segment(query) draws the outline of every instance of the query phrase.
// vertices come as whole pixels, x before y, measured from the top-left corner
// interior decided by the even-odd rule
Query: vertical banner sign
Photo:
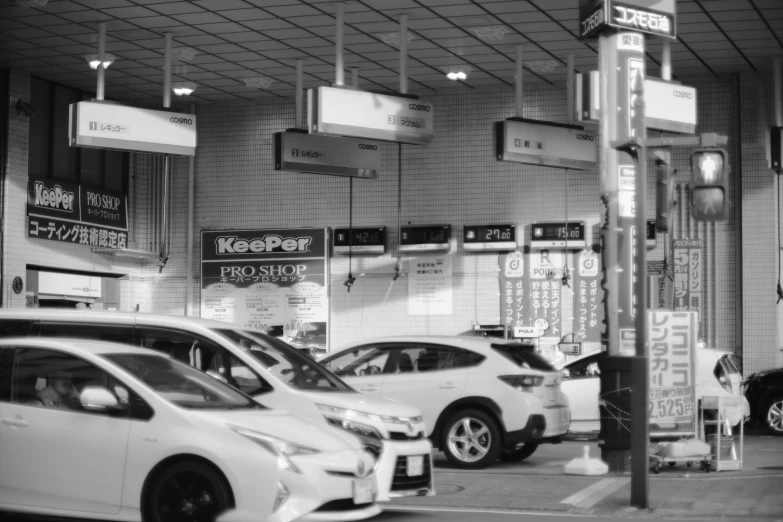
[[[650,348],[649,364],[650,368],[650,395],[648,403],[648,410],[651,426],[651,434],[661,435],[666,434],[683,435],[696,432],[695,363],[695,352],[697,329],[697,314],[692,312],[659,311],[648,312],[648,340]]]
[[[529,278],[525,269],[524,255],[520,251],[515,251],[498,257],[500,273],[499,279],[500,289],[500,322],[508,327],[527,326],[527,296],[526,292],[529,285]]]
[[[699,313],[701,309],[702,279],[702,240],[683,239],[674,241],[673,255],[674,281],[674,311],[691,311]]]
[[[264,331],[283,331],[284,335],[292,337],[299,331],[326,330],[329,313],[327,251],[327,229],[323,228],[202,231],[201,288],[201,317],[220,320]]]
[[[530,253],[530,300],[532,316],[532,323],[524,326],[548,325],[547,329],[542,327],[545,336],[557,337],[555,343],[559,341],[563,331],[562,318],[562,283],[563,271],[568,253],[566,251],[536,250]]]
[[[602,293],[599,282],[600,278],[600,258],[594,250],[584,250],[578,254],[573,280],[573,290],[574,302],[573,306],[574,316],[573,331],[575,335],[575,341],[582,342],[582,353],[586,353],[600,349],[603,318]]]
[[[453,298],[452,263],[453,259],[450,254],[439,256],[428,256],[416,257],[409,260],[410,266],[408,279],[409,283],[409,315],[451,315]]]
[[[647,295],[648,299],[647,308],[652,310],[661,309],[670,309],[672,284],[666,269],[666,262],[662,260],[658,261],[648,261],[647,266],[647,274],[648,288]]]

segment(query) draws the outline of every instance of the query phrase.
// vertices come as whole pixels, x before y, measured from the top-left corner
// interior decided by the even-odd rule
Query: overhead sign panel
[[[673,82],[660,79],[647,77],[644,81],[645,115],[645,124],[648,129],[670,132],[692,134],[696,133],[697,115],[697,97],[696,88],[682,85],[677,82]]]
[[[82,101],[70,105],[69,118],[69,142],[71,146],[190,156],[195,155],[197,142],[196,115],[139,108],[99,101]]]
[[[374,93],[345,88],[323,86],[316,89],[308,89],[308,127],[311,134],[348,137],[413,144],[430,144],[434,138],[434,105],[414,98]]]
[[[324,136],[293,131],[275,133],[275,169],[308,173],[355,177],[370,179],[377,178],[381,163],[381,158],[379,145],[368,140]]]
[[[499,161],[503,161],[579,170],[593,170],[597,163],[597,136],[593,132],[584,130],[582,126],[570,125],[518,118],[514,118],[495,123],[496,156]]]
[[[604,28],[609,26],[643,33],[672,38],[676,38],[676,9],[675,0],[579,0],[580,26],[579,35],[581,40],[585,40],[597,34]]]
[[[333,250],[335,254],[346,254],[350,253],[365,254],[384,254],[386,250],[386,226],[381,227],[338,228],[333,230]]]

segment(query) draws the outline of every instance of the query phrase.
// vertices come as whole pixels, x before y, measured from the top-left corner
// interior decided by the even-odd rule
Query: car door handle
[[[11,426],[16,427],[29,427],[29,422],[24,420],[20,418],[0,418],[0,423]]]
[[[453,389],[457,388],[457,384],[449,382],[439,385],[439,388],[444,389]]]
[[[368,392],[375,391],[379,391],[380,387],[373,385],[367,385],[359,388],[360,391],[364,391]]]

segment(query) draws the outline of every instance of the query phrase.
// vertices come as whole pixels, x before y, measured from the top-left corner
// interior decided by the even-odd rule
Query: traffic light
[[[675,176],[678,171],[669,165],[667,159],[661,158],[656,158],[655,162],[656,166],[656,214],[655,229],[660,232],[668,232],[672,231],[674,214],[675,196]]]
[[[728,215],[728,155],[725,150],[716,148],[701,148],[694,151],[691,156],[691,215],[695,221],[716,221],[725,220]]]

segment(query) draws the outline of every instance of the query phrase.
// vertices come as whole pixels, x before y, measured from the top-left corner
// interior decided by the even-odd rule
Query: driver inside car
[[[52,409],[73,410],[79,409],[79,395],[73,383],[71,373],[65,370],[57,370],[46,376],[46,385],[29,403],[33,405],[42,406]]]

